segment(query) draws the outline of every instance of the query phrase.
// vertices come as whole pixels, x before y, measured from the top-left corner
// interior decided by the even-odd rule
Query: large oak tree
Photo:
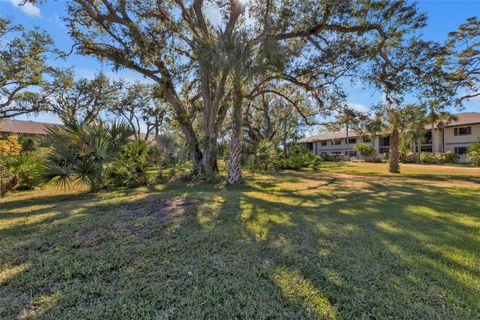
[[[234,34],[241,28],[247,30],[247,42],[255,59],[265,52],[265,46],[284,48],[311,64],[315,62],[315,48],[334,43],[337,34],[353,34],[381,47],[382,43],[380,39],[387,35],[392,25],[407,23],[416,10],[403,1],[313,1],[291,2],[269,0],[252,3],[247,9],[238,1],[221,1],[209,2],[201,0],[188,1],[120,0],[70,0],[68,21],[71,33],[80,52],[92,55],[111,62],[117,67],[135,70],[157,83],[162,97],[173,107],[175,117],[187,139],[195,173],[215,169],[217,136],[232,100],[229,95],[234,87],[232,77],[233,70],[229,54],[233,49]],[[222,19],[222,23],[217,24],[204,15],[206,6],[215,7]],[[314,81],[310,83],[296,83],[313,92],[317,89]],[[301,59],[296,61],[297,70],[313,70],[304,66]],[[315,73],[303,76],[307,80],[315,80]],[[298,74],[289,80],[294,84]],[[193,122],[201,122],[201,126],[196,126]]]
[[[246,98],[262,93],[271,81],[296,87],[305,92],[307,97],[320,108],[329,108],[328,94],[334,93],[340,77],[364,60],[364,47],[371,47],[373,52],[381,53],[387,39],[406,29],[414,28],[419,19],[415,6],[401,0],[382,1],[362,0],[328,1],[290,1],[268,0],[245,3],[235,0],[212,1],[196,0],[69,0],[67,21],[72,36],[80,53],[92,55],[110,62],[117,68],[128,68],[136,71],[158,84],[159,95],[172,107],[174,116],[187,140],[195,174],[216,170],[216,152],[218,135],[230,106],[233,110],[232,150],[238,150],[241,140],[241,120]],[[232,183],[241,181],[239,154],[231,151]],[[217,12],[218,18],[205,16],[207,12]],[[263,74],[259,76],[257,70],[262,70]]]

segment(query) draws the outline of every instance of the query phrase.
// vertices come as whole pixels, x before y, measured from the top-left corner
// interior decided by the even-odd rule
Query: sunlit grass
[[[279,286],[286,297],[296,303],[302,305],[302,306],[310,316],[316,317],[320,316],[325,319],[336,319],[336,309],[329,303],[327,295],[321,292],[298,272],[285,270],[278,270],[274,272],[274,277]],[[340,282],[336,276],[334,281]]]
[[[82,319],[87,318],[227,319],[232,318],[264,319],[281,318],[299,319],[306,318],[333,319],[337,318],[480,319],[480,169],[458,167],[402,166],[402,175],[389,175],[385,164],[345,163],[324,163],[320,172],[283,172],[275,175],[246,173],[247,183],[242,186],[170,184],[92,194],[81,188],[70,190],[48,188],[44,190],[11,194],[0,200],[0,318]],[[195,199],[197,204],[179,208],[167,214],[154,206],[160,199]]]

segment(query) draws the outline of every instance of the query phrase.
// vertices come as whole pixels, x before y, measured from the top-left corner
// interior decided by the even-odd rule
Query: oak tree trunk
[[[400,156],[400,134],[398,128],[393,128],[390,138],[390,156],[389,171],[392,173],[400,173],[400,168],[399,164]]]
[[[203,155],[202,164],[202,168],[205,172],[209,172],[218,173],[217,156],[217,135],[213,133],[209,134],[207,134],[208,139],[207,144],[207,145],[204,150]],[[213,128],[210,129],[213,130]]]

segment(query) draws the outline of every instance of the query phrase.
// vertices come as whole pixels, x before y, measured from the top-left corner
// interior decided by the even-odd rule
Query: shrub
[[[298,170],[303,167],[305,162],[302,156],[294,155],[296,156],[290,156],[287,158],[280,161],[280,169],[289,170]]]
[[[426,164],[440,164],[451,163],[455,163],[459,160],[459,156],[451,152],[442,153],[422,152],[420,154],[420,162]]]
[[[375,148],[367,144],[363,143],[356,143],[353,149],[360,154],[360,155],[364,160],[368,157],[372,155],[376,152]]]
[[[479,142],[472,144],[468,149],[466,154],[466,158],[467,158],[469,162],[476,166],[480,166],[480,142]]]
[[[52,151],[42,168],[42,178],[45,183],[53,180],[56,183],[65,186],[69,184],[73,181],[82,182],[88,185],[91,191],[95,192],[100,190],[106,186],[105,172],[109,164],[128,141],[133,132],[127,124],[121,122],[108,125],[100,121],[85,123],[80,123],[74,119],[66,121],[64,127],[51,129],[49,133],[49,138],[52,144]]]
[[[330,161],[337,162],[342,161],[343,159],[343,155],[341,154],[323,154],[320,156],[323,161],[332,162]]]
[[[244,152],[245,156],[244,161],[252,172],[259,171],[273,171],[275,172],[281,169],[286,170],[298,170],[302,168],[311,168],[316,171],[319,170],[322,160],[322,158],[309,150],[297,145],[290,147],[288,151],[288,156],[284,159],[282,152],[276,148],[274,144],[269,140],[262,141],[254,148],[245,147]]]
[[[0,140],[0,153],[3,159],[4,158],[8,158],[8,157],[17,155],[22,151],[22,147],[18,140],[15,136],[9,136],[4,140]]]
[[[406,154],[401,157],[401,161],[404,163],[415,163],[416,161],[416,160],[413,153],[411,152],[410,152]]]
[[[459,161],[460,157],[460,156],[450,151],[449,151],[445,153],[445,162],[448,163],[457,163]]]
[[[319,156],[315,154],[311,151],[299,146],[294,146],[289,149],[287,158],[281,161],[280,169],[285,169],[296,170],[309,167],[315,170],[319,170],[320,165],[323,159]]]
[[[458,162],[459,158],[460,157],[456,154],[451,152],[447,152],[445,153],[435,153],[435,156],[438,164],[439,163],[443,164],[446,163],[454,163]]]
[[[244,157],[243,161],[252,172],[261,171],[278,171],[282,165],[282,161],[280,152],[271,141],[266,140],[262,140],[255,146],[251,145],[244,148]]]
[[[420,155],[420,161],[421,163],[430,164],[434,164],[438,163],[438,160],[432,152],[421,152]]]
[[[321,167],[322,159],[320,156],[315,156],[315,158],[311,161],[309,166],[313,169],[313,171],[317,172],[319,171]]]
[[[148,147],[146,141],[135,141],[124,146],[109,166],[106,172],[106,184],[111,187],[125,187],[132,188],[148,184],[148,170],[150,165],[148,153]]]
[[[20,153],[22,149],[21,145],[15,136],[10,136],[5,139],[0,140],[0,195],[4,196],[3,195],[7,192],[12,190],[16,188],[19,182],[19,178],[18,174],[15,169],[16,158],[19,157]]]
[[[48,154],[48,149],[42,148],[37,150],[28,152],[22,152],[18,155],[12,158],[9,164],[10,170],[14,175],[18,177],[18,182],[15,188],[25,190],[31,190],[38,187],[42,184],[41,173],[41,169],[44,162]]]
[[[339,162],[343,160],[344,158],[342,154],[333,154],[331,155],[332,161],[337,162]]]

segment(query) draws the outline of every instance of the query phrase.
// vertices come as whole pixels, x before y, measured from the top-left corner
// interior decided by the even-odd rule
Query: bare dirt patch
[[[144,202],[139,202],[126,204],[122,206],[122,214],[132,217],[142,217],[151,216],[162,219],[178,215],[189,209],[195,208],[201,201],[197,199],[185,199],[175,198],[173,199],[165,199],[147,200]]]
[[[185,209],[197,206],[201,201],[197,199],[158,199],[156,200],[148,200],[144,202],[140,202],[132,204],[127,204],[123,206],[123,213],[133,216],[141,217],[150,216],[154,216],[158,218],[164,218],[178,210],[184,211]]]
[[[183,221],[188,216],[184,213],[197,207],[201,201],[197,199],[185,199],[181,198],[165,199],[144,199],[138,199],[134,202],[121,204],[114,213],[117,218],[115,223],[110,226],[103,228],[84,230],[77,232],[72,238],[72,243],[78,247],[85,248],[95,248],[99,247],[112,236],[117,236],[120,234],[126,237],[144,235],[152,230],[160,228],[173,222]]]

